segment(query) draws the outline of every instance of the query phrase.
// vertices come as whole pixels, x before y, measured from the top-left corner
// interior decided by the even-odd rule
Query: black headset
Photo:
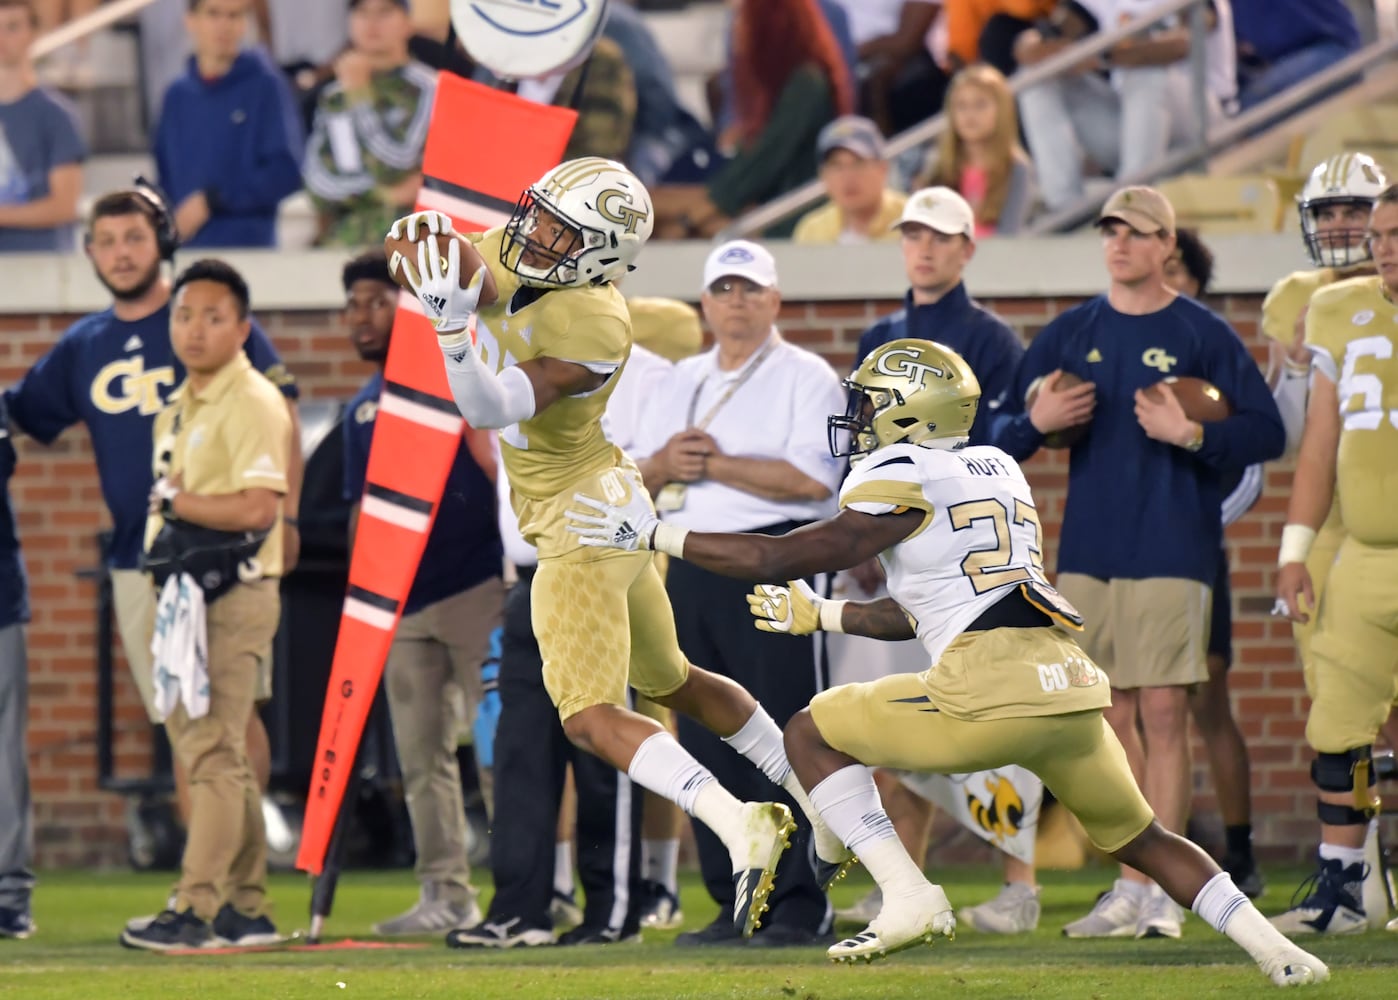
[[[165,261],[173,261],[174,255],[180,244],[180,238],[166,197],[156,184],[147,180],[143,175],[137,175],[131,192],[144,201],[151,210],[160,258]]]

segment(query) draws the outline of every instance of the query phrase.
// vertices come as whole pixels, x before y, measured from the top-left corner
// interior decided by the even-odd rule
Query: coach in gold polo
[[[189,373],[154,423],[156,475],[146,536],[148,563],[172,536],[206,602],[208,712],[191,719],[186,698],[177,699],[164,723],[174,751],[190,778],[190,814],[180,882],[173,905],[150,920],[131,921],[120,938],[126,946],[164,951],[209,945],[253,945],[277,941],[276,929],[263,912],[267,853],[259,790],[247,756],[245,734],[254,703],[257,678],[270,652],[280,613],[278,583],[282,570],[281,500],[286,491],[290,427],[287,409],[276,387],[251,366],[242,348],[250,329],[248,288],[239,273],[219,260],[193,263],[175,281],[171,319],[172,348]]]

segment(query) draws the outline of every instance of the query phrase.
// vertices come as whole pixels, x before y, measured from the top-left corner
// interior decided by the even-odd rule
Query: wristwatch
[[[1204,442],[1204,428],[1202,423],[1194,422],[1195,429],[1194,434],[1190,441],[1183,446],[1188,451],[1192,453],[1200,450]]]

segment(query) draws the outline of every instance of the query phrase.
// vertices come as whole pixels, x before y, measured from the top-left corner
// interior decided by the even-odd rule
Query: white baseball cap
[[[757,243],[745,240],[734,240],[716,247],[706,259],[703,275],[703,287],[707,289],[720,279],[727,277],[742,277],[764,288],[774,288],[777,284],[777,273],[775,261],[770,252]]]
[[[957,192],[947,187],[938,186],[917,190],[909,196],[901,216],[891,228],[898,229],[907,224],[921,224],[946,235],[961,235],[974,240],[975,228],[974,212],[968,202]]]

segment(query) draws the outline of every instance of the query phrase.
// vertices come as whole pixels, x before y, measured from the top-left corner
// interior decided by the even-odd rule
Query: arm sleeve
[[[53,127],[51,154],[48,165],[49,169],[84,162],[88,157],[88,149],[82,137],[76,115],[70,106],[65,103],[58,106],[62,114],[52,115]]]
[[[1004,450],[1017,461],[1024,461],[1035,453],[1043,443],[1044,437],[1032,424],[1025,409],[1025,396],[1035,380],[1054,371],[1059,365],[1060,320],[1054,321],[1037,335],[1019,360],[996,419],[989,426],[990,443]]]
[[[278,75],[265,81],[261,89],[256,113],[250,117],[256,124],[254,167],[251,172],[230,174],[230,181],[206,193],[212,205],[229,214],[242,215],[274,211],[279,203],[301,187],[300,161],[305,145],[299,117],[294,108],[289,87],[284,78]]]
[[[1285,455],[1294,455],[1298,448],[1304,427],[1306,406],[1308,400],[1309,380],[1308,373],[1295,375],[1283,369],[1272,393],[1280,414],[1285,430],[1286,444]]]
[[[1203,444],[1195,455],[1219,469],[1235,469],[1277,458],[1284,452],[1286,437],[1281,415],[1257,364],[1243,342],[1219,319],[1219,332],[1205,331],[1205,376],[1232,402],[1234,413],[1227,419],[1205,425]]]
[[[37,362],[4,397],[12,424],[42,444],[50,444],[68,427],[82,420],[82,413],[74,393],[70,373],[72,363],[70,343],[65,337]]]
[[[1033,173],[1031,165],[1027,162],[1017,159],[1012,169],[1008,190],[996,224],[996,235],[1012,235],[1018,233],[1023,227],[1028,217],[1033,201]]]
[[[793,159],[812,156],[806,144],[818,126],[832,117],[832,96],[826,80],[814,68],[802,67],[793,74],[782,91],[761,134],[718,172],[708,185],[709,198],[718,209],[730,216],[738,214],[746,205],[781,193],[777,188]]]
[[[285,397],[295,400],[299,398],[299,388],[294,378],[288,370],[268,337],[259,325],[253,320],[251,331],[244,347],[245,352],[251,364],[274,384]]]

